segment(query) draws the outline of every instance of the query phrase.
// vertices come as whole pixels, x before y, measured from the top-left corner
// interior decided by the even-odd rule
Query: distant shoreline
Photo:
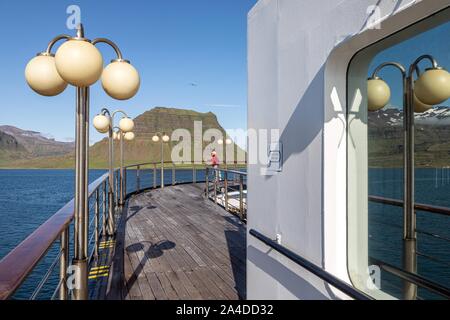
[[[0,165],[0,170],[57,170],[75,170],[75,167],[57,168],[50,168],[28,167],[1,167]],[[186,170],[192,168],[192,164],[177,164],[174,166],[178,169],[182,169],[185,168]],[[90,167],[89,170],[109,170],[109,167]],[[153,169],[153,165],[149,166],[149,165],[142,166],[141,164],[140,169],[143,170]],[[210,166],[206,164],[199,164],[201,165],[196,164],[194,168],[204,168]],[[173,164],[168,164],[163,167],[166,169],[171,169]],[[237,168],[247,167],[247,165],[243,164],[237,164]],[[234,169],[234,165],[229,165],[228,169],[232,170]],[[130,168],[127,170],[135,170],[136,166]],[[160,169],[160,164],[157,164],[155,168]],[[124,167],[130,166],[129,164],[125,164]],[[115,167],[114,169],[119,169],[119,167]],[[223,170],[225,166],[221,166]]]
[[[25,168],[21,167],[17,168],[5,167],[0,167],[0,170],[8,171],[9,170],[75,170],[75,168],[29,168],[31,167]],[[108,170],[108,168],[89,168],[89,170]]]

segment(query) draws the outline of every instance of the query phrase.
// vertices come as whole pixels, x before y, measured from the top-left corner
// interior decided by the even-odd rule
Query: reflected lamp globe
[[[95,116],[93,120],[93,124],[96,129],[99,133],[107,133],[109,130],[110,124],[110,120],[107,116],[99,114],[100,115]]]
[[[76,87],[87,87],[93,84],[101,77],[103,69],[103,59],[99,50],[92,44],[84,39],[71,39],[60,46],[55,55],[56,68],[61,77],[67,82]]]
[[[125,132],[124,138],[125,140],[130,141],[134,140],[135,139],[135,135],[134,132],[127,132],[126,134]]]
[[[171,138],[167,135],[164,135],[162,138],[163,142],[168,142],[170,139]]]
[[[137,71],[128,61],[124,60],[113,60],[103,71],[101,78],[102,85],[106,93],[113,98],[119,100],[126,100],[132,98],[136,94],[139,89],[140,85],[140,79],[139,75]]]
[[[436,105],[442,103],[450,98],[450,74],[445,69],[437,67],[439,68],[434,68],[428,69],[422,74],[420,76],[416,82],[414,90],[417,98],[422,102],[427,105]]]
[[[125,117],[120,120],[119,125],[120,130],[121,130],[126,133],[132,131],[134,128],[134,122],[131,118]]]
[[[368,87],[368,107],[369,111],[376,111],[381,109],[387,105],[389,101],[391,96],[391,92],[389,87],[386,82],[379,78],[370,78],[367,83]]]
[[[40,54],[31,60],[30,60],[25,69],[25,77],[28,84],[31,88],[33,90],[37,93],[44,96],[55,96],[64,91],[68,84],[59,74],[56,68],[54,55],[46,54]]]
[[[414,112],[417,113],[422,113],[432,108],[434,106],[426,104],[422,102],[418,99],[416,95],[414,95]]]
[[[152,138],[153,143],[154,142],[158,142],[159,141],[159,137],[156,135],[155,134]]]

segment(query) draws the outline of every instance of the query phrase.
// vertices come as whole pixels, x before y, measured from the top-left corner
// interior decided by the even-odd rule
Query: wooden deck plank
[[[223,237],[217,237],[217,235],[221,233],[223,234],[224,230],[222,229],[214,234],[212,234],[208,237],[206,237],[206,233],[204,232],[203,227],[199,228],[198,225],[206,226],[205,228],[211,227],[212,228],[214,227],[214,223],[212,224],[208,224],[202,221],[201,221],[187,225],[186,224],[186,228],[178,229],[183,232],[188,232],[190,236],[195,242],[200,244],[206,241],[210,243],[209,244],[214,246],[215,250],[212,251],[213,255],[217,256],[218,259],[223,259],[223,261],[229,260],[229,253],[228,246],[224,244],[223,246],[219,244],[219,241],[222,239],[224,243],[228,240]],[[204,239],[198,239],[202,234]],[[223,253],[223,258],[218,254]],[[207,250],[209,250],[210,246],[206,246]],[[242,233],[241,242],[244,235]],[[232,231],[234,230],[228,230],[228,232]],[[245,263],[245,260],[241,262]],[[182,215],[181,219],[184,217]],[[164,217],[161,218],[164,219]]]
[[[167,273],[162,272],[156,274],[165,292],[168,299],[169,300],[179,300],[179,298],[176,292],[172,286],[166,274]]]
[[[158,278],[155,273],[149,273],[151,274],[146,274],[147,278],[147,279],[154,294],[156,300],[167,300],[168,298]]]
[[[201,295],[201,299],[206,300],[212,300],[216,299],[211,291],[201,280],[197,274],[194,270],[191,270],[186,272],[186,273],[190,280]]]
[[[120,273],[111,275],[115,279],[122,277],[123,285],[112,285],[110,290],[122,290],[122,292],[110,292],[109,295],[126,299],[241,299],[245,299],[246,275],[246,236],[245,225],[241,223],[237,217],[230,214],[209,200],[202,198],[202,185],[186,184],[152,190],[134,196],[128,200],[121,229],[118,233],[122,239],[117,239],[121,246],[116,248],[116,256],[122,254],[121,259],[115,258],[117,262],[123,261],[123,269]]]
[[[195,260],[199,261],[199,265],[203,266],[215,264],[221,265],[226,264],[229,260],[225,255],[220,253],[219,250],[211,250],[211,246],[215,247],[213,242],[217,240],[217,235],[213,238],[209,239],[210,243],[205,242],[204,240],[199,238],[198,233],[199,232],[196,228],[192,228],[191,224],[185,226],[185,228],[175,228],[171,226],[166,226],[167,229],[179,239],[184,239],[188,245],[186,248],[188,252]],[[164,220],[164,216],[160,216],[158,212],[154,217],[154,219],[162,222]]]

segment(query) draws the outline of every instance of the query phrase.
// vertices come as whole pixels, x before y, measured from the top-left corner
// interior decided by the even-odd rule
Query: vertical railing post
[[[228,172],[226,169],[224,172],[224,202],[225,200],[224,206],[226,211],[228,211]]]
[[[138,164],[136,172],[136,191],[139,192],[140,192],[140,167]]]
[[[206,167],[205,172],[205,195],[208,200],[209,198],[209,169],[210,168]]]
[[[243,174],[239,175],[239,189],[240,197],[239,201],[240,219],[243,220],[244,218],[244,200],[243,180]]]
[[[216,204],[218,203],[217,196],[218,179],[218,169],[213,168],[215,169],[213,169],[214,171],[214,199]]]
[[[69,227],[65,227],[67,228],[61,233],[60,240],[60,248],[61,252],[60,263],[60,283],[59,296],[60,300],[68,300],[67,275],[67,270],[69,262]]]
[[[124,187],[123,192],[123,201],[122,206],[127,196],[127,169],[125,166],[124,170],[124,174],[123,189]]]
[[[172,163],[172,185],[174,186],[176,183],[176,170],[175,165],[176,164]]]
[[[192,173],[193,173],[193,177],[192,181],[195,185],[196,183],[196,171],[195,164],[193,164]]]
[[[106,225],[107,219],[107,214],[106,216],[107,210],[107,197],[107,188],[106,181],[104,181],[103,184],[103,191],[102,193],[103,197],[102,202],[103,200],[102,211],[102,236],[105,237],[106,237],[107,231],[107,223]],[[108,211],[109,213],[109,209],[108,207]]]
[[[157,168],[155,163],[153,166],[153,187],[156,188],[157,186],[157,176],[156,178]]]
[[[94,215],[95,213],[94,220],[95,227],[94,232],[95,243],[94,252],[94,256],[97,260],[98,257],[99,247],[99,212],[100,212],[99,208],[100,206],[99,202],[100,198],[99,195],[99,191],[98,187],[95,193],[95,202]]]
[[[119,191],[120,193],[119,186],[119,181],[120,177],[119,176],[120,172],[118,171],[116,171],[116,176],[115,174],[116,178],[115,183],[116,186],[115,191],[116,207],[120,206],[119,205],[120,197]]]

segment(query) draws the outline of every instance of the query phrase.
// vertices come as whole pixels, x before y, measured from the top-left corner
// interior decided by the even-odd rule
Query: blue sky
[[[74,87],[69,87],[59,96],[50,98],[37,95],[27,85],[24,78],[24,69],[27,63],[35,54],[44,50],[51,39],[58,34],[75,32],[66,28],[67,7],[74,4],[80,6],[82,19],[88,38],[106,37],[116,42],[125,55],[140,72],[142,82],[140,91],[133,99],[123,102],[114,100],[104,93],[99,82],[91,88],[91,118],[104,106],[124,109],[133,117],[156,106],[167,106],[194,109],[201,112],[211,111],[217,114],[220,122],[226,129],[247,128],[247,104],[246,21],[247,13],[258,0],[187,0],[81,1],[42,0],[38,1],[0,1],[0,34],[3,44],[8,44],[8,48],[3,47],[0,54],[3,63],[0,91],[1,124],[8,124],[49,134],[60,140],[74,139]],[[107,63],[114,57],[114,52],[103,44],[100,48]],[[102,137],[91,128],[91,140],[96,141]]]
[[[79,1],[48,0],[34,1],[0,1],[0,35],[4,44],[9,44],[0,51],[2,63],[0,92],[1,124],[8,124],[49,134],[60,140],[69,140],[74,138],[74,88],[70,87],[60,96],[49,98],[39,96],[28,87],[24,78],[24,69],[28,61],[38,52],[43,51],[51,38],[60,33],[74,33],[66,28],[67,6],[74,4],[79,5],[88,38],[108,37],[120,46],[126,58],[131,60],[141,74],[142,82],[140,91],[133,99],[123,102],[114,100],[106,95],[98,82],[91,90],[91,118],[104,106],[124,109],[133,117],[156,106],[167,106],[194,109],[201,112],[213,111],[217,115],[221,124],[227,129],[246,128],[247,112],[246,15],[258,0],[135,0],[126,2],[113,0]],[[384,61],[393,60],[408,65],[421,53],[432,53],[442,65],[450,70],[450,22],[380,53],[373,62],[372,67]],[[385,69],[381,75],[390,85],[393,93],[391,104],[401,106],[400,77],[394,69]],[[100,48],[106,62],[114,57],[114,52],[103,44]],[[96,141],[102,137],[91,128],[91,140]]]
[[[415,36],[383,51],[377,55],[371,64],[370,71],[370,75],[376,66],[384,62],[392,61],[400,63],[408,69],[410,65],[420,56],[424,54],[431,54],[438,61],[439,65],[450,71],[450,21],[439,26]],[[396,68],[390,67],[386,67],[380,72],[379,76],[388,83],[391,89],[391,104],[398,107],[402,108],[402,85],[401,74]],[[426,60],[420,63],[421,72],[431,67],[430,62]],[[442,106],[450,104],[449,100],[441,104]]]

